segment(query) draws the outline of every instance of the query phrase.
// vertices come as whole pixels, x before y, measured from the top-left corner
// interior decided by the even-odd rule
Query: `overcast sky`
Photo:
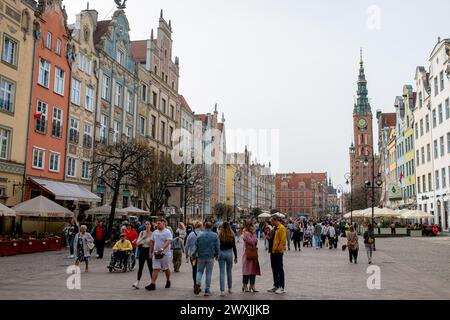
[[[151,28],[157,28],[160,9],[164,9],[164,17],[172,22],[174,46],[173,54],[180,57],[180,90],[196,113],[212,112],[215,102],[219,104],[219,112],[225,112],[227,129],[280,129],[279,171],[284,172],[327,171],[336,184],[344,182],[344,174],[349,171],[348,148],[352,139],[352,114],[359,64],[359,48],[363,47],[368,87],[374,118],[378,109],[392,113],[395,96],[400,95],[404,84],[413,84],[416,65],[423,65],[428,68],[427,59],[438,37],[449,37],[449,23],[450,1],[442,0],[414,1],[370,0],[321,0],[315,1],[282,0],[128,0],[126,12],[131,26],[131,39],[136,40],[149,38]],[[98,10],[100,19],[109,18],[115,9],[114,0],[90,0],[90,7]],[[86,7],[87,0],[64,0],[71,23],[75,20],[75,14]]]

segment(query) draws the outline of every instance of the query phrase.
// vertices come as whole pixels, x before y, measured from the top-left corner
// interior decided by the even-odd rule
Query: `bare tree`
[[[372,206],[372,190],[362,185],[359,186],[353,186],[353,190],[352,194],[348,193],[344,195],[344,202],[348,212],[352,209],[354,211],[359,210],[363,210]],[[374,205],[375,207],[379,206],[380,202],[381,194],[380,190],[376,189],[375,192],[375,198]]]
[[[128,142],[122,141],[113,145],[98,145],[95,151],[95,160],[92,164],[92,171],[98,179],[99,184],[103,184],[111,189],[113,193],[111,205],[111,210],[109,218],[109,230],[112,230],[117,203],[121,190],[127,187],[136,187],[136,177],[139,176],[140,164],[150,161],[152,157],[152,153],[149,147],[143,143],[133,140]]]

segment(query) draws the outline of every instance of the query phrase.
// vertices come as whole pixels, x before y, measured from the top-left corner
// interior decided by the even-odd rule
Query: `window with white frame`
[[[68,159],[67,168],[67,176],[70,177],[75,177],[76,175],[76,159],[74,158],[69,157]]]
[[[17,65],[18,47],[18,43],[5,35],[4,37],[3,46],[2,57],[2,61],[3,61],[11,65]]]
[[[45,157],[45,149],[37,148],[39,147],[34,147],[33,150],[33,160],[32,167],[36,169],[44,169]]]
[[[69,128],[69,142],[73,144],[78,144],[79,142],[79,120],[71,118],[69,122],[70,123]]]
[[[435,184],[436,190],[439,190],[440,188],[440,183],[439,170],[435,170]]]
[[[438,79],[436,75],[434,79],[434,84],[435,96],[437,96],[439,92],[438,81]]]
[[[61,39],[58,38],[56,42],[56,54],[61,55],[62,51],[62,44]]]
[[[15,83],[8,80],[6,78],[0,77],[0,109],[1,111],[12,112],[14,111],[15,91]]]
[[[46,133],[47,126],[48,112],[48,104],[44,102],[40,101],[37,101],[36,111],[35,118],[36,119],[35,124],[35,130],[38,132],[42,133]]]
[[[84,71],[85,61],[85,56],[81,53],[79,54],[78,63],[78,69],[83,72]]]
[[[86,92],[85,107],[87,110],[93,112],[94,108],[94,89],[88,86],[86,88]]]
[[[58,138],[62,138],[63,120],[63,113],[62,109],[55,107],[53,108],[52,123],[52,136]]]
[[[10,138],[11,134],[10,130],[0,127],[0,159],[6,160],[9,158]]]
[[[102,99],[104,99],[108,101],[110,100],[110,90],[111,80],[109,76],[103,75],[102,84]]]
[[[108,116],[107,116],[103,114],[101,115],[100,128],[100,142],[104,144],[108,143],[107,142],[107,138],[108,122]]]
[[[90,124],[86,123],[84,123],[83,143],[83,147],[87,148],[91,148],[92,146],[92,127]]]
[[[121,49],[117,49],[116,54],[116,60],[119,64],[123,65],[124,64],[124,60],[125,54]]]
[[[166,100],[164,99],[162,99],[161,111],[165,114],[166,114]]]
[[[85,60],[86,60],[85,65],[85,71],[87,75],[91,75],[92,67],[92,60],[90,58],[86,57]]]
[[[439,124],[442,124],[443,120],[443,108],[442,104],[439,104],[438,109]]]
[[[141,101],[146,102],[147,102],[147,92],[148,90],[146,85],[144,84],[142,84],[141,89]]]
[[[49,171],[52,172],[59,172],[60,170],[60,153],[52,152],[51,150],[49,160]]]
[[[57,94],[64,95],[65,76],[65,71],[57,67],[55,67],[55,79],[54,90]]]
[[[132,128],[128,126],[126,126],[125,134],[126,138],[126,141],[129,142],[131,141],[132,137]]]
[[[433,111],[432,109],[432,114],[433,128],[436,128],[437,124],[437,116],[436,109],[434,109]]]
[[[160,127],[160,140],[164,145],[165,141],[165,124],[166,126],[165,122],[162,122],[161,120]]]
[[[445,101],[446,117],[446,119],[450,119],[450,98],[447,98]]]
[[[47,32],[46,39],[46,48],[51,49],[52,47],[52,34],[51,32]]]
[[[441,149],[440,155],[441,157],[445,155],[445,151],[444,136],[443,136],[441,137],[440,138],[440,151]]]
[[[448,133],[447,134],[447,152],[450,153],[450,132]]]
[[[146,130],[145,125],[146,121],[145,117],[140,116],[140,126],[139,131],[140,129],[140,135],[145,136],[145,128]]]
[[[447,187],[446,172],[446,168],[442,168],[442,188],[446,188]]]
[[[123,105],[123,86],[120,84],[116,82],[115,99],[115,105],[119,107],[122,107]]]
[[[442,70],[440,73],[440,91],[443,91],[444,89],[444,73]]]
[[[437,138],[435,141],[434,139],[434,159],[437,159],[439,156],[438,142]]]
[[[82,163],[82,167],[81,178],[86,180],[90,179],[90,171],[89,166],[90,168],[90,162],[88,161],[83,161]]]
[[[134,112],[134,104],[133,93],[129,90],[127,90],[127,112],[133,114]]]
[[[49,88],[50,84],[50,74],[51,68],[50,63],[45,60],[41,58],[39,64],[39,72],[38,83],[43,86],[47,88]]]
[[[113,137],[113,143],[117,143],[119,142],[120,132],[120,123],[116,120],[114,120],[113,127],[113,132],[114,130]]]
[[[74,78],[72,78],[72,85],[71,98],[71,102],[79,106],[81,102],[80,96],[81,94],[81,82]]]

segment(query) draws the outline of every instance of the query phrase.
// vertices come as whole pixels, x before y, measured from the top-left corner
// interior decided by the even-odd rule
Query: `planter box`
[[[60,251],[62,248],[63,242],[61,238],[52,238],[50,239],[49,240],[49,251]]]
[[[399,235],[407,235],[407,228],[396,228],[396,234]]]
[[[413,237],[420,237],[424,236],[422,234],[422,230],[411,230],[410,232],[410,236]]]
[[[37,242],[38,250],[37,252],[45,252],[50,250],[50,239],[44,239],[46,240],[41,240]]]
[[[21,246],[20,253],[23,254],[27,254],[36,252],[36,243],[35,245],[36,240],[21,240],[21,243],[20,248]]]
[[[380,235],[390,235],[392,234],[391,229],[392,228],[380,228]]]

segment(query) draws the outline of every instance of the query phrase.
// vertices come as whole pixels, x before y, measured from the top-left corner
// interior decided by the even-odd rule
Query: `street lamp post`
[[[340,214],[340,210],[342,205],[342,200],[343,192],[344,190],[342,185],[337,185],[337,194],[341,196],[340,197],[337,213],[338,214]]]
[[[380,180],[377,180],[377,186],[375,186],[375,156],[373,147],[369,146],[370,145],[366,145],[362,147],[364,148],[362,149],[366,149],[366,148],[371,150],[372,164],[372,182],[368,181],[366,183],[366,188],[370,188],[372,191],[372,199],[371,203],[372,215],[372,227],[374,224],[374,215],[375,195],[375,189],[380,189],[382,184]],[[370,155],[366,155],[364,161],[364,166],[368,166],[369,165],[369,161],[368,156]]]
[[[352,197],[353,187],[353,179],[351,174],[350,173],[346,173],[344,177],[346,180],[346,184],[349,185],[350,183],[350,201],[351,219],[351,224],[353,224],[353,205],[352,201],[353,201]]]
[[[236,171],[234,174],[233,180],[234,182],[234,221],[236,221],[236,211],[237,207],[236,196],[236,185],[237,179],[240,183],[241,179],[240,174]]]

